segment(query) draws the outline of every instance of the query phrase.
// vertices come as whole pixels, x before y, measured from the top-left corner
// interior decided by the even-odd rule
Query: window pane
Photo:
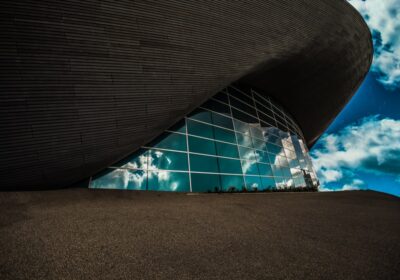
[[[144,190],[146,190],[147,176],[147,172],[140,170],[116,169],[107,169],[91,180],[90,187],[93,188],[118,189]]]
[[[236,133],[237,141],[238,145],[239,145],[251,148],[253,147],[251,138],[250,137],[240,133]]]
[[[195,137],[189,136],[189,151],[192,152],[207,154],[216,155],[216,151],[214,141],[204,139]]]
[[[218,142],[215,142],[217,150],[217,155],[222,156],[228,157],[239,158],[238,149],[236,145],[232,145]]]
[[[237,120],[234,120],[235,130],[244,134],[249,135],[250,135],[250,129],[248,124]]]
[[[262,164],[258,163],[259,174],[262,176],[273,176],[273,174],[271,166],[267,164]]]
[[[237,110],[233,108],[232,109],[232,114],[234,118],[247,123],[258,124],[258,120],[254,117]]]
[[[245,94],[240,91],[239,91],[232,87],[229,87],[228,90],[229,93],[235,97],[236,97],[245,102],[253,106],[253,102],[251,97],[246,94]]]
[[[263,133],[260,127],[256,126],[257,127],[251,126],[250,127],[251,136],[256,138],[263,139],[264,139],[263,137]]]
[[[272,109],[270,102],[261,97],[258,94],[254,94],[254,99],[259,102],[259,103],[265,107],[269,108],[267,109]],[[256,101],[256,105],[259,106],[257,102]]]
[[[187,150],[186,143],[186,136],[181,134],[171,133],[166,133],[168,132],[164,133],[159,137],[155,140],[151,142],[148,146],[158,148],[169,149],[176,150],[185,151]]]
[[[214,138],[213,133],[213,127],[209,125],[205,124],[195,121],[189,119],[187,120],[188,130],[188,134],[196,135],[204,137],[213,139]]]
[[[269,159],[271,164],[279,164],[277,157],[277,156],[276,154],[272,154],[268,153]]]
[[[230,110],[229,106],[215,100],[210,99],[202,105],[200,106],[206,108],[215,112],[222,113],[220,114],[230,115]]]
[[[195,192],[218,192],[220,189],[220,180],[219,175],[207,174],[191,173],[192,187],[192,191]]]
[[[243,179],[243,176],[227,175],[221,175],[221,186],[223,191],[242,191],[245,187]]]
[[[111,166],[125,168],[144,169],[147,169],[148,154],[147,150],[143,149],[140,149],[130,156],[117,163]]]
[[[291,173],[289,168],[287,167],[281,167],[281,171],[284,177],[289,178],[291,178]]]
[[[267,143],[267,149],[269,153],[274,154],[278,154],[280,153],[282,148],[276,145],[269,143]]]
[[[180,121],[168,129],[168,130],[184,133],[186,133],[185,119],[184,121],[184,119]]]
[[[264,189],[274,189],[276,187],[274,178],[272,177],[261,177],[262,184]]]
[[[153,172],[155,171],[150,171],[148,175],[148,190],[159,191],[166,191],[185,192],[190,192],[189,177],[188,173],[175,172],[163,171]]]
[[[274,177],[283,177],[283,174],[280,167],[276,165],[272,165],[271,168],[272,166],[272,172],[273,170]]]
[[[238,148],[239,150],[240,158],[243,159],[252,160],[256,160],[256,156],[253,149],[251,149],[239,146]]]
[[[188,117],[193,119],[198,120],[209,123],[211,123],[211,112],[208,111],[203,109],[198,108],[188,115]]]
[[[223,102],[227,104],[228,104],[228,97],[226,93],[224,92],[221,92],[217,93],[216,96],[215,94],[213,98],[214,98]]]
[[[252,161],[246,160],[244,161],[242,161],[242,165],[243,173],[253,175],[259,175],[259,173],[256,161]]]
[[[215,157],[204,156],[198,155],[190,154],[190,165],[191,171],[205,172],[209,172],[218,173],[219,171],[218,167],[217,158]]]
[[[254,108],[234,98],[230,98],[230,105],[234,107],[251,115],[252,116],[256,116],[256,112]]]
[[[268,155],[268,153],[260,151],[256,151],[257,155],[258,155],[257,160],[260,162],[266,163],[270,163]]]
[[[245,176],[246,187],[248,191],[258,191],[262,189],[262,186],[261,181],[259,176]]]
[[[255,138],[252,138],[253,146],[255,149],[267,151],[267,146],[266,142],[263,141]]]
[[[213,122],[215,125],[223,127],[229,129],[233,129],[232,119],[221,115],[220,114],[212,113]]]
[[[273,119],[272,115],[266,115],[261,112],[260,111],[258,115],[260,119],[260,120],[265,122],[271,125],[276,125],[276,121]]]
[[[218,158],[219,167],[220,173],[225,173],[242,174],[242,170],[240,160],[227,159],[223,158]]]
[[[281,166],[287,166],[289,165],[287,160],[286,157],[282,156],[279,156],[279,162]]]
[[[225,142],[236,143],[236,140],[234,132],[232,131],[216,127],[214,127],[214,135],[216,140],[225,141]]]
[[[149,150],[149,164],[148,169],[156,169],[179,170],[184,170],[184,171],[188,170],[188,166],[187,153],[182,153],[169,151],[153,150]]]

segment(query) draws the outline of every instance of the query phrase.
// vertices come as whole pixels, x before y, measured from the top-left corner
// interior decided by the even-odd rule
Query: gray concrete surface
[[[68,189],[54,191],[32,192],[0,192],[0,279],[375,279],[399,279],[400,267],[400,198],[373,192],[230,194],[214,194],[192,195],[181,194],[79,189]]]

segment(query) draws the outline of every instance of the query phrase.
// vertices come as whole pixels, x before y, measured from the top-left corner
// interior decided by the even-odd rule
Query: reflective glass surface
[[[313,187],[318,183],[301,130],[286,111],[267,96],[251,89],[230,86],[220,92],[168,129],[158,137],[129,156],[91,178],[89,188],[98,188],[167,191],[190,192],[215,192],[262,191],[274,189]]]

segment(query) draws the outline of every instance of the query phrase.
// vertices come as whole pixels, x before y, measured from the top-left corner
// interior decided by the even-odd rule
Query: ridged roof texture
[[[371,35],[360,15],[345,1],[317,0],[199,1],[5,1],[0,2],[0,53],[1,59],[0,74],[0,189],[24,189],[64,187],[86,178],[137,149],[224,87],[238,80],[271,95],[292,114],[302,129],[309,146],[317,139],[358,88],[369,68],[372,57]]]

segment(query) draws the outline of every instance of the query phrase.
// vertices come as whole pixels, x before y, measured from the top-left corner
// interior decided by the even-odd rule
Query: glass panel
[[[253,147],[251,138],[250,137],[240,133],[236,133],[237,141],[238,145],[239,145],[251,148]]]
[[[262,184],[264,189],[274,189],[276,185],[275,186],[275,181],[273,177],[261,177]]]
[[[290,168],[290,172],[293,177],[303,176],[302,175],[302,173],[300,169],[294,168]]]
[[[221,173],[225,173],[242,174],[242,169],[241,165],[240,160],[227,159],[223,158],[218,158],[219,168],[219,172]]]
[[[214,138],[213,133],[213,128],[212,126],[188,119],[187,121],[188,129],[188,134],[190,134],[204,137],[213,139]]]
[[[237,109],[232,108],[232,113],[233,117],[239,120],[247,123],[256,124],[258,123],[258,120],[254,117],[240,111],[236,110]]]
[[[223,102],[227,104],[228,104],[228,97],[226,93],[224,92],[220,92],[216,94],[213,98],[214,98]]]
[[[147,150],[143,149],[139,149],[139,150],[130,156],[129,156],[123,160],[111,166],[124,168],[141,169],[147,169],[148,157],[148,155]]]
[[[255,138],[252,138],[253,146],[255,149],[267,151],[267,146],[266,142],[263,141]]]
[[[284,177],[289,178],[291,178],[291,173],[289,168],[287,167],[281,167],[281,171]]]
[[[236,140],[234,132],[232,131],[216,127],[214,127],[214,135],[216,140],[225,141],[225,142],[236,143]]]
[[[243,159],[251,160],[255,160],[257,159],[253,149],[251,149],[239,146],[238,148],[239,150],[240,158]]]
[[[243,101],[247,103],[252,106],[254,106],[252,98],[248,94],[245,94],[238,90],[232,87],[229,87],[228,90],[230,94],[237,98],[238,98]]]
[[[208,110],[200,109],[201,108],[194,110],[190,115],[189,113],[188,117],[193,119],[198,120],[209,123],[211,123],[211,112],[207,111]]]
[[[251,136],[256,138],[263,139],[264,139],[263,137],[263,133],[261,129],[261,127],[257,126],[250,126]]]
[[[212,113],[212,116],[213,122],[215,125],[223,127],[229,129],[233,129],[232,119],[221,115],[220,114]]]
[[[147,172],[142,170],[115,169],[107,169],[92,179],[90,184],[90,188],[116,189],[144,190],[146,190],[147,178]]]
[[[148,190],[159,191],[164,191],[185,192],[190,192],[189,178],[189,174],[181,172],[157,171],[159,172],[150,171],[148,175]]]
[[[215,100],[210,99],[202,105],[200,106],[208,109],[219,113],[224,114],[229,116],[230,114],[230,110],[229,106]]]
[[[279,156],[279,162],[281,166],[288,166],[288,162],[286,158],[287,157],[282,156]]]
[[[262,164],[258,163],[259,174],[262,176],[273,176],[272,169],[270,165],[266,164]]]
[[[282,147],[282,143],[280,137],[272,134],[270,134],[267,136],[267,140],[270,144],[271,143],[280,147]]]
[[[177,132],[186,133],[185,119],[184,121],[184,119],[178,122],[174,125],[167,130],[169,130]]]
[[[245,187],[243,179],[243,176],[227,175],[221,175],[221,181],[222,191],[242,191]]]
[[[159,137],[155,140],[151,142],[148,146],[158,148],[169,149],[176,150],[185,151],[187,150],[186,141],[186,136],[181,134],[171,133],[166,133],[168,132],[164,133]]]
[[[260,97],[256,92],[254,95],[254,99],[258,102],[256,102],[256,106],[260,106],[257,104],[260,103],[261,105],[270,109],[272,109],[272,107],[269,101],[265,100],[268,98],[264,98]]]
[[[217,158],[215,157],[204,156],[198,155],[190,154],[190,163],[191,171],[206,172],[210,172],[217,173],[219,172]]]
[[[259,111],[258,117],[263,121],[267,123],[275,126],[276,124],[274,117],[273,119],[272,111],[271,113],[267,112],[265,110],[263,111]]]
[[[256,151],[256,152],[258,156],[257,158],[259,159],[256,159],[260,162],[266,163],[270,163],[268,155],[268,153],[260,151]]]
[[[305,187],[306,185],[305,181],[303,176],[299,176],[296,178],[295,185],[297,187]]]
[[[239,158],[238,149],[236,145],[232,145],[218,142],[215,142],[217,150],[217,155],[227,157]]]
[[[262,186],[261,181],[259,176],[245,176],[246,188],[249,191],[257,191],[262,190]]]
[[[219,175],[207,174],[192,173],[191,175],[192,189],[193,192],[218,192],[220,189],[220,180]]]
[[[151,170],[163,169],[172,170],[181,170],[188,171],[188,166],[187,153],[182,153],[169,151],[153,150],[149,150],[149,162],[148,169]]]
[[[230,98],[230,104],[231,106],[244,112],[247,113],[252,116],[256,116],[257,115],[255,109],[246,104],[241,101],[240,101],[235,98]]]
[[[276,145],[269,143],[267,143],[267,149],[269,153],[274,154],[278,154],[280,153],[282,148]]]
[[[207,154],[216,155],[215,142],[213,141],[200,138],[189,136],[189,151],[192,152]]]
[[[275,177],[281,177],[283,176],[283,172],[282,174],[280,167],[276,165],[272,165],[271,168],[272,166],[272,170]]]
[[[242,133],[246,135],[250,135],[250,129],[248,124],[237,120],[234,120],[235,130]]]
[[[276,187],[279,189],[283,189],[287,188],[286,180],[283,178],[279,177],[275,177]]]
[[[256,161],[243,160],[242,163],[242,165],[243,173],[251,175],[259,175],[259,173]]]

